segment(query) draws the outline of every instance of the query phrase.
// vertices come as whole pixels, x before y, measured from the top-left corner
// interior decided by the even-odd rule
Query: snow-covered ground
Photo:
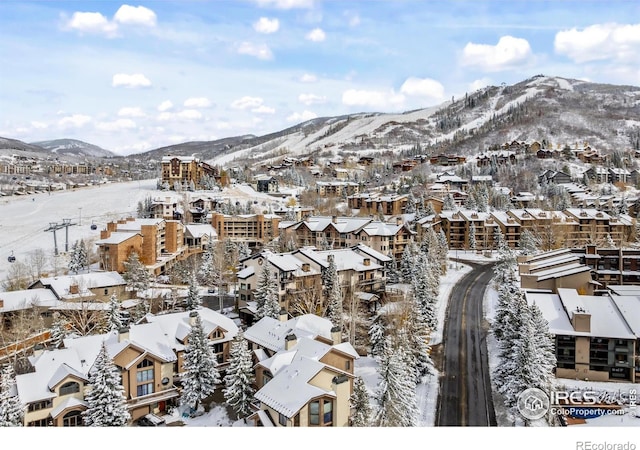
[[[17,260],[28,264],[30,256],[35,249],[43,249],[47,257],[49,268],[53,267],[54,244],[53,233],[44,231],[54,222],[59,224],[69,218],[74,225],[68,227],[68,241],[70,249],[76,240],[83,239],[90,244],[99,238],[100,230],[104,228],[107,222],[129,216],[135,217],[138,203],[146,198],[180,197],[181,194],[170,191],[160,191],[156,189],[156,179],[118,183],[114,183],[82,188],[23,196],[3,197],[0,201],[0,281],[5,279],[11,264],[7,259],[12,251]],[[265,209],[261,204],[276,207],[285,200],[254,191],[252,187],[247,185],[236,185],[211,194],[218,198],[242,202],[259,200],[261,209]],[[64,252],[66,236],[64,227],[56,232],[59,253]],[[66,269],[66,259],[59,256],[58,267]],[[90,230],[91,223],[97,224],[97,230]],[[197,196],[198,191],[188,195]]]

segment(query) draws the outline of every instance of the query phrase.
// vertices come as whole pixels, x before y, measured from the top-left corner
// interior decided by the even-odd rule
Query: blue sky
[[[0,136],[31,142],[62,137],[81,139],[124,155],[180,142],[277,131],[310,118],[366,111],[397,112],[435,105],[487,85],[513,84],[539,73],[606,83],[640,85],[640,1],[557,1],[301,0],[146,1],[126,3],[107,0],[79,1],[1,1],[0,10]]]

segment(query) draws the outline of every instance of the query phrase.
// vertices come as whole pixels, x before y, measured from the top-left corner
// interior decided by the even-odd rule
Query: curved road
[[[435,422],[436,426],[497,426],[496,419],[492,400],[486,341],[486,333],[483,328],[483,300],[485,291],[493,275],[493,264],[485,265],[469,264],[475,268],[462,278],[458,284],[453,288],[449,299],[444,330],[443,341],[444,370],[440,380],[440,389]]]

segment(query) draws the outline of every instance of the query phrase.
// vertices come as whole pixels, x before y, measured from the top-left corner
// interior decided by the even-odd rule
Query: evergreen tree
[[[189,318],[195,318],[189,334],[184,357],[184,371],[181,377],[183,389],[180,398],[181,405],[185,406],[189,406],[192,410],[197,411],[201,401],[211,395],[215,391],[216,385],[220,383],[220,375],[217,368],[217,363],[215,357],[204,332],[201,318],[197,311],[192,311]]]
[[[416,426],[418,410],[416,396],[416,385],[412,370],[407,363],[409,359],[405,348],[400,345],[396,346],[391,342],[386,342],[384,349],[384,353],[380,360],[379,371],[380,380],[377,388],[376,397],[378,408],[374,421],[375,426],[390,427]]]
[[[402,276],[398,266],[398,262],[393,251],[390,255],[391,259],[389,265],[387,275],[387,283],[391,284],[400,283]]]
[[[469,229],[468,243],[470,251],[471,250],[476,250],[477,246],[476,237],[476,231],[474,223],[472,222]]]
[[[432,201],[429,201],[426,206],[425,208],[424,215],[427,216],[434,215],[435,213],[435,209]]]
[[[410,283],[414,272],[414,261],[416,256],[420,251],[417,245],[414,241],[412,241],[404,247],[402,256],[400,264],[400,271],[403,283]]]
[[[430,372],[431,360],[429,356],[430,350],[429,342],[432,329],[428,323],[422,312],[422,307],[415,295],[412,295],[403,328],[406,329],[405,335],[408,341],[408,350],[411,356],[410,363],[413,366],[416,383],[420,382],[421,378]],[[437,324],[437,317],[432,323]],[[435,309],[432,314],[435,316]]]
[[[116,294],[114,292],[110,298],[108,308],[106,312],[106,331],[116,331],[123,327],[122,313],[120,307],[121,306]]]
[[[521,255],[532,255],[536,254],[539,250],[539,241],[534,234],[527,229],[525,229],[521,234],[519,242],[520,252]]]
[[[443,207],[442,205],[442,210],[448,211],[452,211],[456,209],[456,206],[455,201],[452,195],[453,194],[448,193],[444,198]]]
[[[325,273],[325,287],[326,291],[328,308],[327,309],[327,317],[332,323],[334,327],[338,327],[342,332],[343,324],[343,296],[337,269],[334,258],[329,258],[329,265]]]
[[[219,273],[216,262],[215,246],[210,239],[208,244],[206,246],[201,258],[201,262],[198,273],[203,284],[211,286],[218,284],[219,280]]]
[[[149,288],[150,284],[150,277],[149,273],[143,264],[140,262],[138,254],[136,252],[132,252],[124,263],[125,272],[122,274],[123,278],[127,283],[128,288],[134,291],[139,292],[143,291]]]
[[[247,417],[251,412],[251,403],[254,393],[253,384],[255,380],[253,369],[252,353],[249,349],[247,340],[241,332],[236,335],[231,345],[229,359],[229,363],[224,380],[226,387],[222,390],[227,404],[234,409],[238,417]]]
[[[23,422],[25,410],[19,399],[16,388],[16,384],[14,368],[10,363],[0,366],[0,427],[12,427],[23,426]]]
[[[353,393],[350,398],[350,408],[354,411],[351,420],[351,426],[356,427],[366,427],[370,426],[372,413],[372,407],[371,409],[369,394],[363,379],[359,376],[354,379]]]
[[[476,211],[478,207],[477,204],[476,198],[476,194],[475,190],[471,190],[468,195],[467,199],[465,201],[465,208],[469,210]]]
[[[486,185],[480,184],[477,189],[476,200],[477,208],[478,212],[487,212],[488,208],[489,200],[489,194]]]
[[[83,414],[85,426],[125,426],[131,418],[128,411],[120,371],[110,359],[104,341],[90,373],[89,380],[90,389],[84,400],[89,404]]]
[[[247,243],[243,241],[242,241],[238,243],[238,256],[240,260],[247,257],[251,256],[251,251]]]
[[[83,258],[83,251],[81,246],[80,241],[75,241],[71,249],[68,266],[70,272],[76,274],[80,272],[86,264],[86,251],[84,252],[85,256]]]
[[[185,300],[185,310],[191,311],[200,308],[202,305],[202,299],[199,293],[198,288],[197,281],[194,273],[191,277],[188,290],[187,296]]]
[[[257,287],[254,296],[256,300],[256,319],[258,320],[266,316],[276,318],[278,318],[280,310],[279,299],[278,285],[270,270],[270,265],[267,258],[265,257],[262,271],[259,278]]]
[[[604,244],[605,248],[616,248],[616,245],[614,241],[609,233],[607,233],[605,238],[605,242]]]
[[[542,374],[540,382],[536,387],[544,390],[548,392],[553,379],[553,373],[557,363],[555,351],[555,344],[554,339],[549,330],[549,325],[538,306],[534,303],[529,306],[535,341],[535,354],[536,360],[535,364],[540,368]]]
[[[385,341],[385,328],[383,324],[380,315],[377,318],[373,320],[369,328],[368,332],[369,340],[371,347],[371,355],[374,357],[378,357],[382,355],[382,353]]]
[[[51,340],[51,344],[54,348],[58,348],[62,345],[63,341],[67,336],[68,332],[67,331],[68,322],[65,318],[61,313],[57,311],[53,313],[52,320],[52,325],[50,331]]]

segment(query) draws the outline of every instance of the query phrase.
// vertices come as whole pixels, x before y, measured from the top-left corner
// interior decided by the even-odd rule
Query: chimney
[[[36,357],[40,356],[43,352],[44,353],[45,348],[43,344],[39,343],[33,347],[33,356]]]
[[[364,258],[363,263],[366,266],[370,266],[370,258]]]
[[[117,223],[115,222],[111,222],[107,223],[107,231],[112,232],[118,231],[117,230]]]
[[[337,326],[335,326],[331,328],[331,338],[333,342],[333,346],[341,343],[342,341],[342,337],[341,328]]]
[[[295,346],[297,342],[297,337],[295,334],[291,333],[285,337],[285,350],[289,350]]]
[[[196,321],[196,317],[198,317],[198,312],[196,311],[191,311],[189,314],[189,325],[193,327],[194,326],[195,326]]]
[[[328,254],[327,257],[327,261],[330,262],[334,261],[334,255],[332,254]]]
[[[287,311],[283,308],[282,307],[279,313],[279,321],[282,322],[286,322],[288,319],[288,315]]]
[[[3,308],[4,306],[4,300],[0,299],[0,308]]]
[[[303,263],[302,266],[302,271],[305,272],[309,272],[310,270],[310,264],[307,263]]]
[[[78,294],[79,292],[79,287],[77,283],[73,284],[72,283],[69,287],[69,294]]]
[[[123,341],[129,340],[130,334],[130,329],[127,327],[123,327],[119,329],[118,330],[118,342],[125,342]]]
[[[573,327],[575,331],[591,333],[591,328],[590,324],[591,314],[579,306],[576,310],[572,312],[571,318],[571,322]]]
[[[396,225],[398,225],[398,226],[403,224],[403,220],[402,217],[397,217],[396,220]]]
[[[110,237],[111,233],[111,231],[107,230],[101,230],[100,233],[100,239],[106,239]]]
[[[333,217],[332,215],[332,223],[336,224],[338,222],[337,218],[338,217],[334,215]]]

